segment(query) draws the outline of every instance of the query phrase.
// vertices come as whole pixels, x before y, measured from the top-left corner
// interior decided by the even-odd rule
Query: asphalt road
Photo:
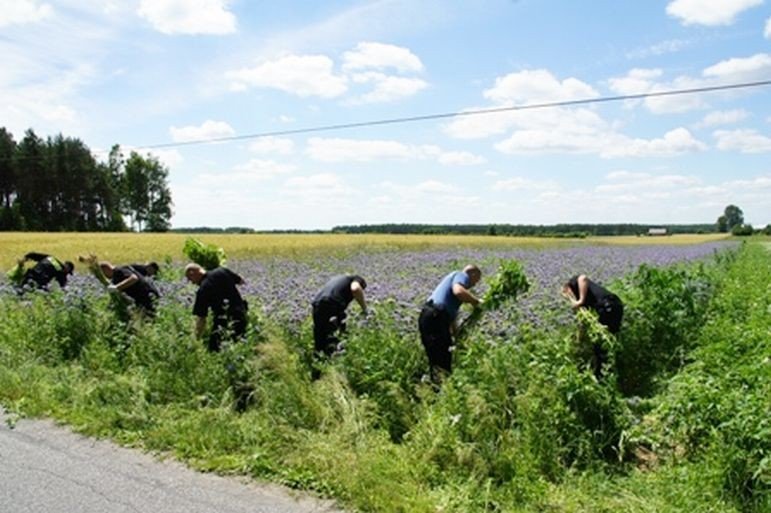
[[[340,513],[330,502],[322,501],[271,485],[258,484],[239,479],[195,472],[174,461],[161,461],[145,453],[120,447],[110,442],[85,438],[45,420],[19,420],[13,429],[6,424],[7,416],[0,408],[0,513],[121,513],[125,512],[202,513]]]

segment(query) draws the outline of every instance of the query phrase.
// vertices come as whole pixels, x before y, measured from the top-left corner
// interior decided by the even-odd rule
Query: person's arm
[[[577,281],[579,294],[577,299],[572,300],[572,308],[576,309],[584,305],[586,299],[588,294],[589,280],[587,276],[582,274],[578,277]]]
[[[206,326],[206,317],[195,316],[195,334],[196,338],[201,339],[203,336]]]
[[[108,289],[115,290],[122,292],[133,285],[139,281],[139,277],[133,273],[125,279],[116,284],[113,284],[109,286],[108,285]]]
[[[363,288],[361,286],[356,280],[351,283],[351,291],[354,298],[360,306],[362,312],[365,313],[367,312],[367,306]]]
[[[481,300],[474,295],[465,287],[459,283],[455,283],[452,287],[453,294],[462,302],[469,303],[474,306],[478,306],[481,304]]]

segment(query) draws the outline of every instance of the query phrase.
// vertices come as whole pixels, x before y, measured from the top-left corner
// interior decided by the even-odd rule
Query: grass
[[[202,234],[194,236],[204,241],[223,247],[230,258],[281,256],[301,257],[318,252],[335,252],[357,250],[369,250],[406,249],[419,250],[435,247],[516,247],[541,248],[570,245],[621,244],[691,244],[723,239],[725,235],[712,234],[696,235],[676,235],[665,237],[602,237],[583,239],[557,239],[530,237],[509,237],[433,235],[283,234]],[[22,256],[31,250],[54,255],[60,259],[76,262],[78,255],[93,253],[104,259],[121,262],[171,259],[177,261],[183,260],[182,249],[188,234],[114,233],[54,233],[0,232],[0,269],[8,269]]]
[[[290,328],[262,318],[246,344],[229,345],[221,354],[210,354],[188,333],[189,312],[183,305],[167,304],[153,323],[118,324],[104,297],[73,298],[59,293],[34,295],[27,303],[0,299],[0,402],[17,414],[50,416],[68,423],[83,433],[173,455],[202,470],[259,477],[335,497],[348,508],[368,512],[695,512],[764,513],[771,510],[770,364],[771,255],[762,244],[746,244],[736,256],[670,269],[643,269],[621,281],[618,290],[628,306],[622,337],[606,346],[618,366],[599,381],[576,355],[575,327],[523,327],[515,338],[499,344],[472,332],[458,353],[453,375],[437,394],[419,378],[427,363],[418,342],[406,339],[389,324],[366,325],[351,331],[347,352],[326,366],[321,380],[312,381],[305,353],[310,325]],[[609,343],[591,316],[585,316],[587,343]],[[232,407],[244,384],[252,393],[252,402],[243,414]],[[644,397],[625,396],[624,387],[645,392]],[[293,241],[315,240],[291,235]],[[243,236],[253,241],[267,236]]]

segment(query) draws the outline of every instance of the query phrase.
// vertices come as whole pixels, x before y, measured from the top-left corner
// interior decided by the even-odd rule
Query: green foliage
[[[771,338],[769,332],[771,253],[748,242],[738,255],[721,257],[713,263],[663,269],[644,267],[615,286],[627,307],[621,334],[612,337],[588,309],[577,312],[580,338],[573,325],[536,326],[517,319],[517,335],[504,341],[470,330],[455,355],[454,372],[438,392],[421,380],[427,362],[415,332],[404,333],[393,317],[397,306],[384,301],[373,318],[351,319],[344,352],[329,361],[320,380],[311,381],[308,324],[291,329],[251,315],[252,327],[244,342],[228,344],[215,355],[191,335],[189,312],[179,303],[162,303],[155,320],[119,323],[107,296],[84,297],[56,292],[0,300],[0,402],[14,413],[54,416],[85,432],[174,454],[200,469],[257,476],[336,497],[352,510],[381,512],[558,511],[719,511],[757,513],[769,511],[769,455],[771,451]],[[519,264],[506,262],[500,276],[490,281],[489,305],[500,305],[526,289]],[[599,380],[578,353],[597,343],[611,356]],[[644,394],[644,399],[625,397],[632,393]]]
[[[200,265],[207,270],[226,265],[226,257],[224,249],[211,244],[206,244],[195,238],[188,237],[185,242],[183,249],[183,254],[192,261]]]
[[[731,234],[735,236],[749,236],[753,235],[754,231],[752,225],[748,224],[738,224],[733,226],[731,230]]]

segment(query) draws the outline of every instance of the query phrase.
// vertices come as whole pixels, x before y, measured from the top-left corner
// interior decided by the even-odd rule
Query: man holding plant
[[[49,283],[55,279],[63,289],[67,283],[68,276],[73,274],[74,266],[72,262],[67,261],[63,263],[54,257],[43,253],[30,252],[18,261],[16,268],[11,271],[10,275],[19,277],[18,282],[22,289],[29,288],[47,289]],[[36,262],[34,266],[24,272],[24,266],[27,261],[31,261]]]
[[[422,308],[419,319],[419,329],[422,343],[425,349],[430,365],[431,378],[435,382],[440,381],[442,373],[451,374],[452,358],[453,335],[458,332],[457,316],[462,303],[469,303],[478,308],[483,302],[469,291],[481,280],[481,270],[475,265],[468,265],[461,271],[454,271],[444,277]]]

